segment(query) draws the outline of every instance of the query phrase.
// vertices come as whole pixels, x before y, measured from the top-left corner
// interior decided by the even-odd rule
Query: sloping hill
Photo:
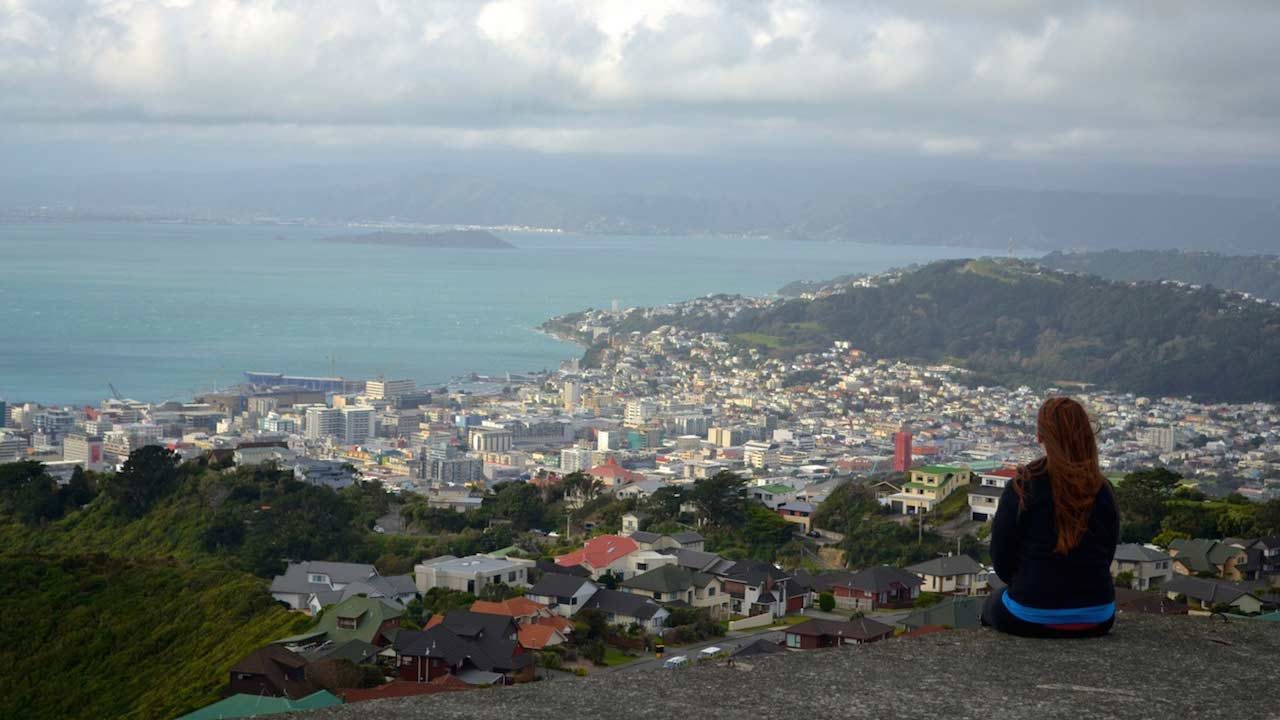
[[[1133,251],[1106,250],[1086,253],[1051,253],[1036,261],[1046,267],[1095,275],[1116,281],[1147,281],[1170,280],[1244,292],[1280,303],[1280,255],[1223,255],[1219,253],[1147,250]]]
[[[1280,400],[1280,308],[1236,299],[1214,289],[1196,289],[1153,283],[1121,284],[1090,276],[1054,272],[1024,261],[986,259],[937,262],[870,287],[857,287],[811,300],[790,300],[766,309],[748,311],[716,328],[776,355],[825,350],[834,340],[846,340],[875,357],[954,362],[998,382],[1045,384],[1079,381],[1142,394],[1189,396],[1218,401]]]

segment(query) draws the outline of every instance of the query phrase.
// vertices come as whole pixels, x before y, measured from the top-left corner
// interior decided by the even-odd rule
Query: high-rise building
[[[624,417],[624,423],[629,426],[634,427],[639,427],[645,424],[655,415],[657,407],[655,403],[649,400],[637,399],[627,401]]]
[[[1139,436],[1142,443],[1148,447],[1164,453],[1172,452],[1176,445],[1176,436],[1174,428],[1165,426],[1147,428]]]
[[[397,396],[411,393],[415,391],[416,385],[414,381],[410,379],[391,380],[378,379],[366,381],[364,393],[368,398],[378,400],[390,399]]]
[[[765,441],[749,441],[743,447],[743,459],[746,466],[758,469],[765,469],[776,466],[778,462],[778,445]]]
[[[305,436],[308,440],[321,440],[339,435],[343,432],[343,416],[341,410],[324,406],[313,406],[307,408],[304,422],[305,426],[304,430]]]
[[[45,409],[35,414],[33,421],[33,430],[53,436],[60,437],[72,431],[75,426],[75,416],[68,411],[56,409]]]
[[[912,434],[904,429],[894,434],[894,453],[893,468],[894,472],[906,472],[910,470],[912,463]]]
[[[581,401],[582,395],[582,389],[579,383],[571,381],[564,382],[562,393],[564,410],[571,411],[576,409]]]
[[[349,406],[341,409],[342,423],[341,437],[344,444],[351,445],[366,442],[373,434],[375,408],[367,406]]]
[[[7,404],[4,400],[0,400],[0,427],[4,427],[7,426],[8,420]]]
[[[104,454],[104,438],[73,433],[65,437],[63,443],[63,461],[77,462],[87,470],[97,471],[102,469],[105,465]]]

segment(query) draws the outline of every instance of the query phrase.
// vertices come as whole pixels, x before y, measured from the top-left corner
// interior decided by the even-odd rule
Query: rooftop
[[[1187,717],[1202,720],[1276,717],[1273,693],[1261,689],[1274,685],[1274,666],[1280,658],[1280,625],[1259,622],[1125,614],[1110,637],[1084,641],[1026,640],[982,630],[958,630],[831,650],[752,657],[734,667],[696,666],[675,671],[659,669],[625,674],[625,680],[612,673],[473,692],[385,700],[330,708],[292,716],[309,720],[516,717],[526,720],[561,720],[568,717],[738,719],[744,707],[783,709],[788,717],[896,718],[908,706],[914,716],[1001,720],[1033,716],[1039,720],[1077,720],[1082,717],[1164,720]],[[1258,692],[1237,692],[1241,688],[1257,688]]]

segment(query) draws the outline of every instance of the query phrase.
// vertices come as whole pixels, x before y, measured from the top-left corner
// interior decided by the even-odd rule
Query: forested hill
[[[848,340],[871,356],[958,363],[1001,383],[1050,384],[1079,381],[1141,394],[1181,396],[1220,401],[1278,400],[1280,391],[1280,308],[1236,298],[1220,291],[1153,283],[1121,284],[1093,276],[1059,273],[1013,259],[937,262],[868,287],[857,287],[811,300],[790,300],[762,309],[746,311],[714,328],[705,320],[693,321],[780,354],[826,350],[834,340]]]
[[[1280,255],[1251,256],[1223,255],[1219,253],[1145,250],[1133,251],[1106,250],[1098,252],[1076,253],[1053,252],[1040,259],[1040,264],[1057,269],[1092,274],[1116,281],[1143,281],[1170,280],[1240,291],[1280,303]]]

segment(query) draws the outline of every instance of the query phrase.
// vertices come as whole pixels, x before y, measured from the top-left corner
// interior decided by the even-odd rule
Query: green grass
[[[638,659],[637,657],[627,655],[619,649],[612,647],[606,647],[604,658],[604,664],[609,667],[615,667],[627,664]]]
[[[744,344],[774,349],[780,348],[784,342],[782,337],[753,332],[747,332],[745,333],[739,333],[732,336],[736,340]]]
[[[959,488],[937,505],[936,505],[929,518],[935,522],[945,522],[953,519],[969,511],[968,497],[971,486],[967,485]]]
[[[217,700],[231,665],[263,644],[303,629],[308,618],[282,609],[265,591],[265,582],[212,560],[193,564],[177,560],[129,560],[100,555],[0,555],[0,596],[5,597],[4,622],[0,622],[0,661],[5,669],[7,690],[0,696],[0,717],[47,718],[170,718]]]

